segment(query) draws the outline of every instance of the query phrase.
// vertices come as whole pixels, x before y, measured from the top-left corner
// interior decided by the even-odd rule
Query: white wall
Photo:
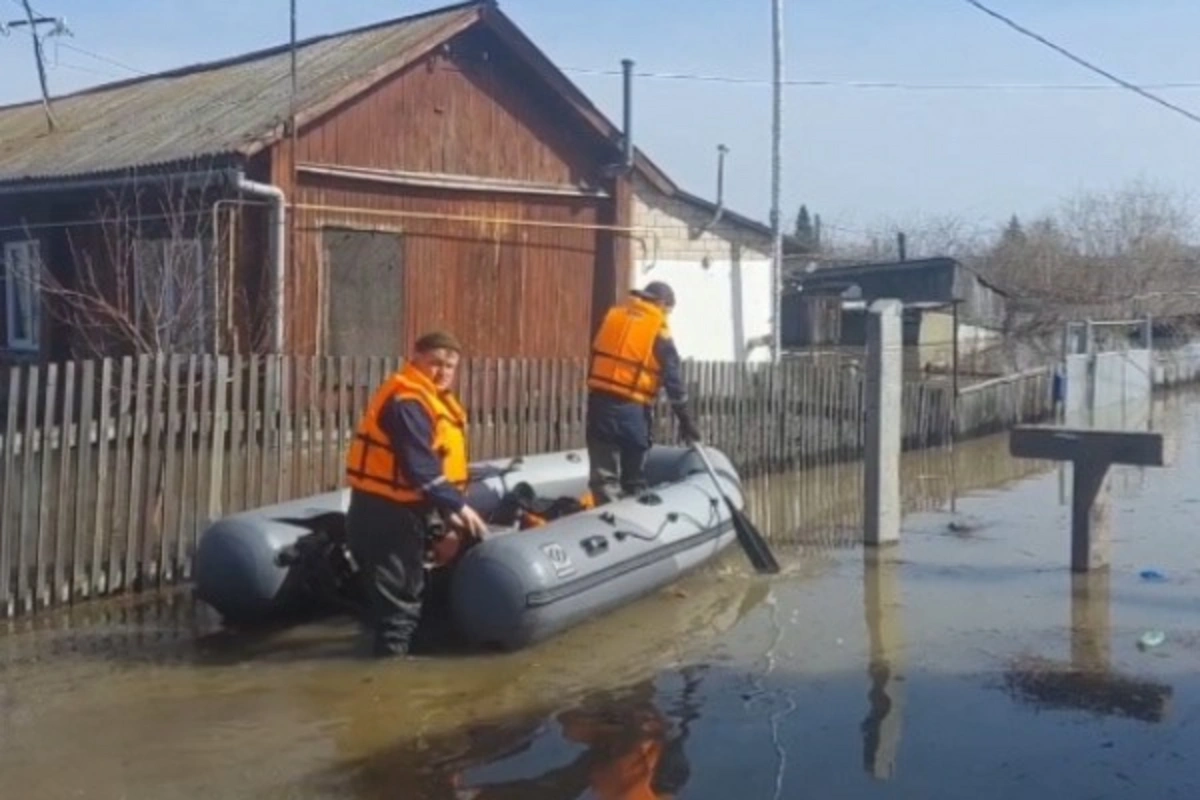
[[[662,280],[672,286],[677,296],[677,304],[669,323],[681,356],[685,359],[724,361],[769,361],[769,348],[761,347],[746,355],[744,343],[749,339],[770,334],[770,260],[741,261],[740,269],[727,258],[722,261],[712,261],[706,269],[694,260],[658,260],[649,272],[642,271],[649,262],[642,260],[635,261],[633,287],[640,287],[652,280]]]
[[[960,355],[964,353],[970,354],[987,351],[994,347],[1002,340],[1003,334],[999,331],[984,327],[966,324],[960,322],[958,335]]]
[[[662,280],[674,288],[678,301],[669,323],[683,359],[762,362],[770,360],[770,350],[761,346],[747,354],[746,341],[770,334],[771,304],[770,236],[723,219],[707,229],[712,214],[688,203],[663,195],[639,178],[635,178],[633,227],[644,229],[640,242],[633,242],[631,287],[638,288],[654,280]]]

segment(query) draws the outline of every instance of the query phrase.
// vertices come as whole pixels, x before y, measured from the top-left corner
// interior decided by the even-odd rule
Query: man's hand
[[[472,538],[482,541],[489,531],[486,523],[475,510],[468,505],[464,505],[460,511],[451,514],[449,518],[452,525],[461,530]]]
[[[680,437],[688,444],[700,442],[702,438],[700,433],[696,427],[687,409],[683,406],[679,406],[674,409],[678,421]]]

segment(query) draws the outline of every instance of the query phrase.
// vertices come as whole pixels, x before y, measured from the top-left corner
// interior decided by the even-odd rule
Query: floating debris
[[[1138,641],[1138,648],[1144,650],[1154,648],[1164,643],[1165,639],[1165,633],[1157,630],[1152,630],[1142,634]]]

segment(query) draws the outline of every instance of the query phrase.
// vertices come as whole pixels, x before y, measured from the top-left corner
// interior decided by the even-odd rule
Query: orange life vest
[[[522,530],[539,527],[543,527],[549,523],[550,519],[547,517],[530,510],[522,510],[519,515],[519,525]],[[578,502],[580,507],[579,510],[588,510],[595,507],[594,497],[589,489],[580,498]]]
[[[424,493],[420,487],[411,485],[402,470],[388,436],[380,426],[379,417],[386,403],[394,399],[418,401],[429,416],[433,427],[432,449],[441,458],[443,479],[463,490],[466,486],[469,472],[467,447],[465,411],[452,393],[439,391],[430,379],[409,363],[391,375],[375,393],[358,425],[346,457],[347,482],[351,488],[383,497],[402,504],[416,504],[422,501]]]
[[[661,367],[654,353],[655,342],[660,335],[669,336],[665,311],[655,304],[634,296],[624,305],[615,306],[608,311],[593,341],[587,385],[589,389],[600,391],[645,405],[653,403],[658,392],[661,378]]]

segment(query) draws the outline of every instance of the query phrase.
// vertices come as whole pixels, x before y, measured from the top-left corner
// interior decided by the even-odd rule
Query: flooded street
[[[521,654],[381,664],[358,657],[354,625],[337,620],[254,640],[222,633],[213,615],[185,593],[77,608],[13,623],[0,638],[0,774],[7,797],[42,798],[382,798],[822,798],[1195,797],[1200,783],[1200,603],[1200,536],[1200,394],[1177,394],[1155,406],[1156,426],[1177,436],[1175,463],[1169,468],[1116,470],[1112,572],[1079,579],[1070,574],[1069,514],[1056,465],[1009,459],[1006,435],[904,456],[906,519],[901,545],[877,555],[855,547],[862,468],[846,464],[756,483],[753,517],[774,541],[786,574],[769,581],[750,576],[740,550],[671,589]],[[1142,650],[1138,638],[1157,630],[1163,643]]]

